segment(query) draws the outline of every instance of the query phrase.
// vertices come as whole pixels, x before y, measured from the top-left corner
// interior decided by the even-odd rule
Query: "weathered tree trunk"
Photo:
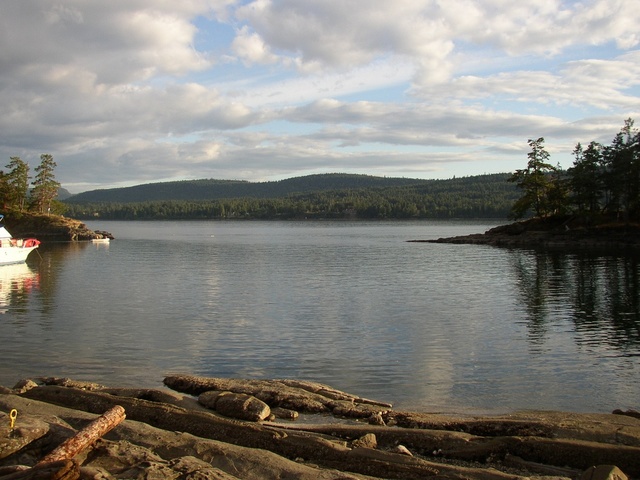
[[[42,459],[37,465],[42,465],[47,463],[70,459],[74,457],[108,432],[124,420],[126,415],[123,407],[119,405],[115,405],[72,437],[56,448]]]

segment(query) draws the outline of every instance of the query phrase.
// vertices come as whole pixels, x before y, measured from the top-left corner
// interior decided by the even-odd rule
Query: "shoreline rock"
[[[113,239],[114,237],[108,232],[91,230],[81,221],[57,215],[29,214],[24,214],[18,215],[6,215],[5,220],[8,229],[14,237],[32,237],[36,238],[42,242],[63,241],[90,241],[96,239]]]
[[[481,480],[523,480],[527,478],[591,478],[599,472],[612,472],[620,478],[640,478],[640,420],[633,411],[619,414],[581,414],[566,412],[523,412],[494,416],[451,415],[399,411],[375,402],[366,405],[377,408],[385,424],[377,425],[352,417],[344,418],[339,411],[312,414],[299,412],[301,416],[312,416],[314,421],[250,421],[234,419],[202,406],[195,397],[166,390],[110,388],[91,383],[55,378],[40,378],[21,382],[12,389],[0,387],[0,420],[0,480],[8,470],[28,472],[45,455],[96,417],[117,405],[125,409],[126,419],[84,452],[72,458],[81,478],[281,479],[418,479],[434,476],[442,478]],[[260,397],[260,391],[281,392],[279,402],[290,395],[297,402],[306,395],[317,396],[323,390],[333,396],[360,398],[314,382],[298,382],[295,393],[279,380],[263,380],[254,392]],[[226,396],[246,399],[254,395],[240,391],[243,380],[218,379],[184,376],[201,386],[208,383],[230,387]],[[12,408],[18,411],[15,431],[8,432],[8,413]],[[33,440],[25,442],[31,428]],[[337,401],[326,395],[326,402]]]
[[[409,240],[409,242],[487,245],[499,247],[506,247],[560,249],[603,249],[607,248],[630,249],[640,248],[640,225],[635,223],[602,223],[594,225],[585,225],[575,219],[574,217],[563,217],[537,218],[495,227],[483,233],[427,240]]]

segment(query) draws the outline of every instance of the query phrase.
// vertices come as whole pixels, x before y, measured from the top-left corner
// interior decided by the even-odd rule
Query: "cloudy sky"
[[[341,172],[420,178],[439,178],[511,171],[526,165],[527,139],[544,137],[553,163],[570,166],[574,144],[594,140],[609,143],[629,116],[640,122],[640,10],[621,0],[392,0],[0,0],[0,154],[6,166],[11,156],[19,156],[35,169],[42,153],[51,153],[57,163],[56,178],[72,193],[93,189],[179,179],[211,178],[268,181],[315,173]]]

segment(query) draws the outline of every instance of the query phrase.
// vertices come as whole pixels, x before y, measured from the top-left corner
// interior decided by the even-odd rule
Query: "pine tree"
[[[606,168],[606,185],[611,194],[611,199],[607,209],[613,213],[622,214],[628,220],[630,215],[637,216],[640,212],[640,135],[637,130],[633,128],[635,122],[629,118],[620,132],[616,136],[611,145],[604,149],[604,160]]]
[[[29,166],[19,157],[10,157],[10,163],[5,167],[10,171],[4,177],[6,191],[5,194],[5,201],[8,207],[17,209],[21,211],[24,210],[25,204],[27,198],[29,182]]]
[[[541,137],[536,140],[529,140],[528,143],[532,149],[528,156],[529,161],[526,169],[516,170],[509,180],[516,183],[516,185],[524,191],[523,196],[514,204],[511,214],[514,219],[522,218],[531,209],[535,216],[542,217],[554,212],[555,206],[551,201],[550,193],[554,190],[554,180],[550,175],[557,172],[557,168],[548,163],[550,155],[544,148],[544,138]]]
[[[576,206],[580,215],[590,214],[591,215],[598,213],[600,209],[600,205],[604,190],[603,175],[603,146],[593,140],[589,145],[585,151],[579,142],[573,152],[575,158],[573,166],[569,171],[572,194],[572,201]]]
[[[32,183],[33,187],[31,194],[33,207],[37,211],[41,213],[48,213],[51,208],[52,201],[57,197],[60,183],[55,180],[54,170],[57,165],[51,154],[41,154],[41,162],[39,166],[35,168],[36,176]]]

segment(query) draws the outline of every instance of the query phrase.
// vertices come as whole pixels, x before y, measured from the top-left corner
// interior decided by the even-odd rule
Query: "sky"
[[[570,168],[575,144],[596,141],[609,144],[630,117],[640,126],[640,9],[623,0],[521,0],[179,0],[0,0],[0,163],[0,170],[16,155],[29,164],[32,176],[43,152],[54,156],[56,178],[70,193],[164,181],[206,178],[269,181],[320,173],[352,173],[391,177],[444,178],[513,171],[526,166],[529,140],[543,137],[552,163]]]

